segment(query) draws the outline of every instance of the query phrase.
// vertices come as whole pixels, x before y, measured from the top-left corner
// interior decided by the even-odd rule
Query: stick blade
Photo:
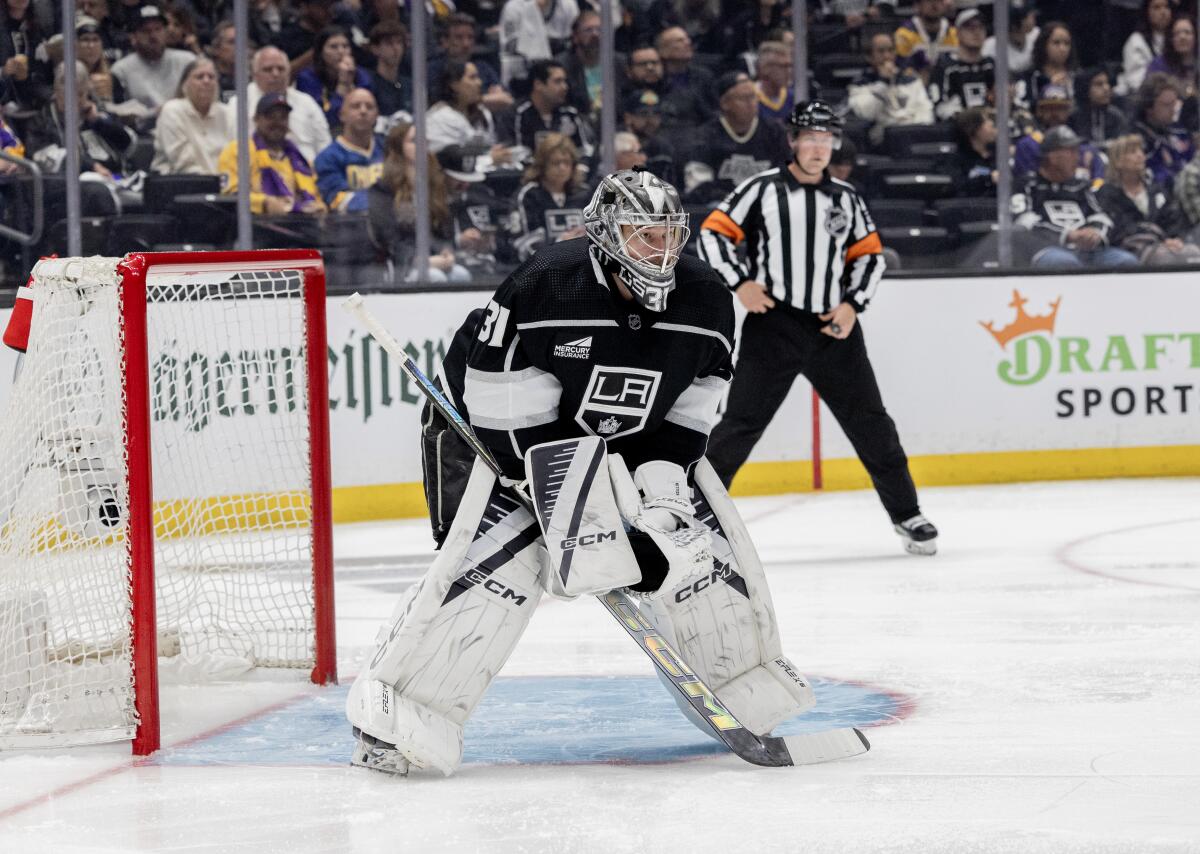
[[[782,737],[794,765],[810,765],[843,759],[866,753],[870,748],[870,744],[861,731],[856,728],[849,727],[814,733]]]

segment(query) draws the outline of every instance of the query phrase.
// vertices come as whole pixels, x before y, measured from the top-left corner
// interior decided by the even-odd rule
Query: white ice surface
[[[874,750],[858,759],[807,768],[758,769],[728,755],[669,764],[469,765],[454,777],[395,779],[336,765],[189,767],[136,765],[125,744],[70,751],[0,754],[0,853],[99,852],[753,851],[856,852],[1200,852],[1200,480],[1179,479],[1042,484],[923,490],[923,509],[943,530],[940,555],[932,559],[903,556],[873,493],[836,493],[739,501],[768,569],[787,653],[808,674],[872,683],[916,698],[907,719],[869,730]],[[344,682],[356,672],[396,595],[362,583],[385,567],[396,591],[420,572],[429,549],[424,522],[348,526],[337,531],[339,666]],[[504,675],[649,675],[649,664],[596,603],[543,601]],[[164,742],[176,746],[303,693],[320,693],[293,676],[200,687],[164,686]]]

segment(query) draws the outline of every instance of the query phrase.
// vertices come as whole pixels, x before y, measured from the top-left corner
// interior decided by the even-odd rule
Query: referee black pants
[[[824,323],[816,316],[781,304],[765,313],[748,315],[742,328],[740,351],[724,417],[712,431],[706,455],[727,488],[787,396],[798,373],[806,376],[837,420],[869,474],[884,507],[894,523],[920,513],[917,496],[894,422],[886,412],[865,345],[861,323],[856,323],[848,339],[838,340],[819,332]]]

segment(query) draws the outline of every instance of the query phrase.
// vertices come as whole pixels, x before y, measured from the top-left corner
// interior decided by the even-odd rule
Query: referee
[[[834,149],[840,145],[841,121],[828,104],[816,100],[797,104],[788,120],[794,158],[789,164],[758,173],[740,184],[703,222],[700,237],[700,255],[718,272],[749,313],[742,329],[741,349],[724,416],[712,433],[707,456],[727,487],[782,403],[798,373],[806,376],[834,415],[870,475],[882,503],[909,553],[929,555],[936,553],[937,529],[923,516],[894,423],[885,410],[857,318],[866,307],[884,273],[883,247],[864,203],[850,185],[829,176],[827,169]],[[745,244],[746,259],[739,260],[739,245]]]

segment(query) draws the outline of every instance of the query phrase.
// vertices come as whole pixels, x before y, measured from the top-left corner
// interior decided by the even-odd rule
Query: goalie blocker
[[[476,461],[439,555],[424,578],[408,592],[380,632],[377,652],[351,689],[346,711],[360,738],[353,762],[384,771],[406,773],[410,765],[453,773],[462,759],[462,728],[522,634],[543,591],[564,599],[624,587],[643,590],[642,613],[716,693],[720,701],[746,728],[759,735],[814,705],[811,687],[783,655],[766,579],[745,529],[719,479],[703,458],[696,467],[694,498],[683,480],[670,515],[682,524],[667,532],[660,501],[643,502],[635,480],[648,484],[665,473],[639,469],[632,479],[619,455],[608,456],[603,440],[587,437],[534,446],[525,455],[535,514],[524,509],[483,463]],[[689,719],[708,732],[693,708],[676,699]],[[445,451],[461,440],[445,436],[440,447]]]

